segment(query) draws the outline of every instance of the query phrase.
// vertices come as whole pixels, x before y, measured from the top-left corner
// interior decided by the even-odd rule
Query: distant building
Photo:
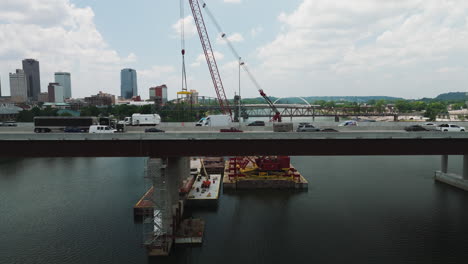
[[[190,90],[191,94],[190,95],[190,99],[192,104],[197,104],[199,103],[198,99],[199,93],[195,90]]]
[[[23,70],[17,68],[16,73],[11,73],[9,74],[10,84],[10,89],[11,101],[18,103],[20,103],[28,101],[28,85],[26,76]]]
[[[0,121],[6,121],[15,120],[19,112],[23,110],[23,109],[12,104],[4,103],[0,103]]]
[[[39,93],[41,92],[40,81],[40,74],[39,63],[37,60],[31,59],[26,59],[22,61],[22,63],[25,76],[26,74],[27,82],[27,96],[28,98],[34,100],[32,101],[37,101]]]
[[[86,103],[92,106],[107,106],[114,105],[115,103],[115,96],[110,94],[104,93],[100,91],[97,95],[93,95],[90,97],[85,97],[84,99]]]
[[[72,98],[71,85],[71,77],[70,73],[66,72],[56,72],[54,75],[55,79],[55,83],[59,83],[64,89],[64,98]]]
[[[2,97],[1,84],[1,76],[0,79],[0,97]]]
[[[167,86],[165,84],[158,86],[149,88],[150,100],[160,99],[162,103],[163,104],[167,103]]]
[[[43,107],[49,107],[57,109],[70,109],[70,105],[68,103],[60,102],[48,102],[43,104]]]
[[[129,99],[133,97],[138,95],[137,84],[137,78],[136,71],[133,69],[122,69],[121,72],[121,97],[127,99]]]
[[[49,103],[64,103],[64,88],[58,83],[49,83],[48,88],[48,97]]]
[[[46,93],[40,93],[38,96],[38,102],[40,102],[44,103],[49,102],[49,99],[48,92],[44,92]]]
[[[85,99],[70,99],[72,100],[67,100],[68,104],[70,105],[70,109],[73,110],[77,111],[84,107],[88,105],[84,100]]]

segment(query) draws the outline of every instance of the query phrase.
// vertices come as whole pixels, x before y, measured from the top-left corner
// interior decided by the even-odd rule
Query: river
[[[195,211],[192,215],[206,219],[206,228],[203,247],[174,247],[171,257],[164,259],[149,259],[141,246],[142,238],[141,224],[134,221],[131,209],[144,192],[143,172],[145,160],[141,158],[94,158],[20,159],[0,161],[0,263],[34,263],[38,264],[75,263],[257,263],[466,263],[468,256],[468,193],[433,181],[433,173],[440,167],[440,157],[433,156],[392,157],[293,157],[292,164],[309,180],[309,190],[305,192],[283,191],[243,191],[221,195],[217,211]],[[461,174],[461,157],[450,157],[448,169]]]

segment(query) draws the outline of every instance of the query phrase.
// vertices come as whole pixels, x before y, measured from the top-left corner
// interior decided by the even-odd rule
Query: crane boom
[[[230,115],[232,121],[232,113],[225,92],[218,68],[207,30],[204,21],[200,6],[198,0],[189,0],[189,1],[194,19],[198,32],[210,73],[217,96],[219,104],[223,113]],[[203,3],[203,7],[207,4]]]
[[[227,44],[229,48],[235,57],[239,59],[240,65],[247,74],[250,79],[256,87],[260,94],[265,100],[268,104],[274,113],[275,113],[271,121],[276,121],[281,122],[281,115],[280,113],[274,104],[264,92],[260,85],[257,81],[253,75],[249,70],[246,63],[240,61],[241,59],[240,55],[236,50],[227,36],[223,31],[221,27],[214,16],[210,11],[206,4],[203,0],[199,0],[202,2],[204,8],[216,27],[221,35],[221,37]]]

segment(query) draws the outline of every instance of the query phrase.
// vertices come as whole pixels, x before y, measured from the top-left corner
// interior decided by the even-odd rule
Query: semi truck
[[[207,117],[203,118],[200,119],[196,124],[196,126],[209,126],[211,127],[216,126],[225,126],[223,127],[230,126],[231,124],[231,117],[228,115],[208,115]]]
[[[34,117],[34,133],[46,133],[54,131],[63,132],[67,128],[73,128],[73,130],[83,132],[88,132],[91,125],[98,125],[98,119],[95,117],[68,117],[46,116],[40,117]]]
[[[124,122],[125,125],[140,126],[154,126],[159,125],[161,121],[161,117],[157,114],[133,114],[132,117],[125,117]]]

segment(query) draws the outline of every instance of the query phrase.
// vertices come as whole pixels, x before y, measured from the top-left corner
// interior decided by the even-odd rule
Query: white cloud
[[[206,59],[204,54],[202,53],[203,54],[199,54],[196,59],[190,66],[195,67],[199,67],[202,63],[206,64]],[[225,55],[217,51],[214,51],[214,55],[217,62],[223,60]]]
[[[264,29],[263,28],[262,26],[258,26],[256,27],[251,29],[250,33],[252,37],[256,37],[258,34],[262,33]]]
[[[195,25],[193,17],[190,15],[182,19],[179,19],[176,23],[172,25],[173,30],[175,31],[175,36],[173,37],[180,37],[182,30],[182,26],[183,24],[184,31],[184,35],[187,39],[188,38],[192,37],[197,34],[197,29]]]
[[[241,0],[222,0],[226,3],[240,3],[243,1]]]
[[[442,88],[439,83],[430,83],[431,76],[426,73],[442,68],[452,68],[461,63],[466,69],[468,62],[468,18],[468,2],[461,0],[444,1],[434,0],[408,0],[388,1],[372,0],[350,1],[304,0],[296,10],[290,14],[282,13],[278,18],[282,25],[282,30],[273,41],[259,48],[258,53],[262,62],[261,71],[277,78],[264,78],[271,81],[278,92],[292,79],[300,96],[311,94],[308,87],[314,85],[321,89],[315,89],[312,94],[388,94],[412,97],[434,95],[443,89],[452,90],[467,89],[447,82]],[[392,80],[384,82],[379,81],[390,72],[396,77]],[[349,80],[361,79],[360,85],[350,85]],[[426,90],[414,89],[427,85]],[[419,81],[419,86],[413,85]]]
[[[34,58],[40,62],[41,84],[41,90],[46,91],[48,83],[54,81],[54,72],[61,71],[71,71],[72,89],[73,97],[83,97],[95,94],[100,90],[114,94],[120,95],[120,70],[138,61],[135,52],[123,56],[109,46],[95,26],[94,21],[94,12],[90,7],[79,8],[71,4],[69,0],[17,0],[15,1],[0,1],[0,74],[2,78],[2,95],[9,94],[9,87],[8,72],[13,72],[18,68],[22,68],[21,60],[25,58]],[[145,70],[142,74],[137,71],[139,83],[145,83]],[[147,95],[146,87],[139,85],[140,92]]]

